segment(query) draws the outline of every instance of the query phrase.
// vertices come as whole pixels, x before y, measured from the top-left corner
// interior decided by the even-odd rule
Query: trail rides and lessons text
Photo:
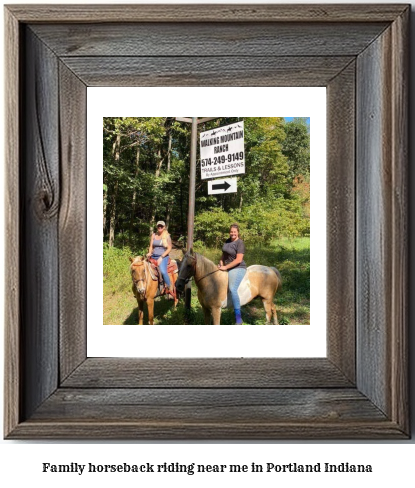
[[[204,132],[200,134],[201,179],[216,178],[245,173],[244,131],[244,122],[243,121]]]

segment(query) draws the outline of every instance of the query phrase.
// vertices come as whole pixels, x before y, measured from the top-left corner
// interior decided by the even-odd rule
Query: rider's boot
[[[166,286],[165,284],[165,294],[167,298],[168,299],[170,300],[175,299],[176,295],[175,294],[175,287],[173,283],[171,281],[170,286]]]
[[[240,309],[235,309],[235,324],[238,325],[242,325],[243,323],[241,315],[241,313]]]

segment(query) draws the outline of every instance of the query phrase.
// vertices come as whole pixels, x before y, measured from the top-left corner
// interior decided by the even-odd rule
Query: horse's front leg
[[[154,317],[154,299],[152,298],[147,298],[147,302],[148,314],[149,325],[153,325]]]
[[[202,305],[202,309],[204,314],[204,317],[205,325],[211,325],[211,318],[212,316],[210,310],[206,308]]]
[[[178,275],[176,274],[172,274],[172,277],[175,290],[174,306],[176,309],[177,304],[179,300],[178,301],[177,294],[176,283]]]
[[[139,322],[138,320],[139,325],[143,325],[144,309],[144,301],[141,299],[137,299],[138,305],[138,316]]]
[[[212,319],[213,317],[213,325],[220,325],[221,309],[220,307],[216,307],[211,309]]]
[[[132,289],[133,293],[137,301],[138,307],[138,323],[139,325],[143,325],[143,314],[144,304],[143,300],[141,296],[137,291],[135,286],[133,284]]]

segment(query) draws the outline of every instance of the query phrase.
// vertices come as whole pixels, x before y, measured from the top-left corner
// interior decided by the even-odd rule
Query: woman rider
[[[152,258],[157,261],[157,264],[162,274],[165,285],[169,290],[172,295],[174,291],[174,285],[170,283],[170,279],[167,268],[169,258],[169,254],[172,248],[172,244],[170,235],[167,230],[164,221],[157,221],[157,233],[153,233],[150,242],[149,251],[146,258]]]
[[[232,224],[230,228],[230,238],[225,243],[222,249],[223,253],[218,268],[222,271],[228,271],[229,283],[229,289],[231,293],[235,315],[236,325],[242,325],[241,311],[241,307],[238,292],[238,288],[246,272],[246,264],[243,259],[245,252],[245,246],[243,242],[239,237],[239,226],[236,224]]]

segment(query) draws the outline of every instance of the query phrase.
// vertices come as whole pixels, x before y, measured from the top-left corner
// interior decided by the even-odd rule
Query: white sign
[[[246,173],[245,172],[244,130],[244,122],[240,121],[226,126],[203,132],[200,135],[201,179],[216,178]]]
[[[226,178],[228,179],[223,179],[208,181],[208,194],[214,194],[233,193],[237,193],[237,178]]]

